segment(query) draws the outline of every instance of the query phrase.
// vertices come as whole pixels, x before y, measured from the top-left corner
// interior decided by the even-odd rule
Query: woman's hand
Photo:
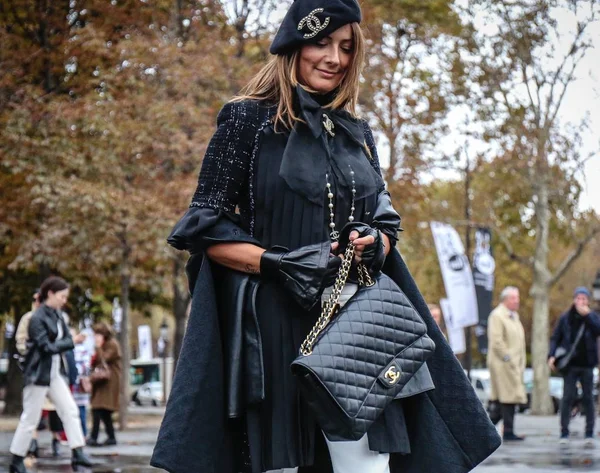
[[[73,343],[76,344],[80,344],[84,342],[86,340],[87,336],[85,333],[80,333],[73,336]]]
[[[357,264],[361,262],[366,248],[371,245],[375,244],[375,236],[371,235],[361,237],[357,231],[352,231],[350,235],[349,240],[354,243],[355,247],[355,260]],[[388,255],[391,248],[389,237],[381,232],[379,232],[379,238],[381,238],[383,245],[383,249],[384,257]]]
[[[359,239],[359,234],[357,231],[353,231],[350,235],[349,240],[354,243],[355,247],[355,260],[358,264],[362,259],[362,255],[366,247],[375,243],[375,236],[366,236]],[[388,236],[382,233],[380,235],[383,241],[384,251],[386,257],[389,253],[391,244]],[[338,243],[335,243],[337,250]]]
[[[362,255],[366,247],[375,243],[375,236],[369,235],[361,238],[357,231],[352,231],[349,237],[350,242],[354,242],[355,251],[354,256],[356,264],[362,262]]]

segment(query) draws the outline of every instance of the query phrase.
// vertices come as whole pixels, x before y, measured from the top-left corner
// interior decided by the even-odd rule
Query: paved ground
[[[516,421],[517,432],[527,436],[526,442],[504,445],[482,465],[475,469],[473,473],[529,473],[574,472],[600,472],[600,441],[595,449],[583,449],[583,418],[574,419],[572,426],[573,434],[571,444],[568,448],[560,448],[558,444],[558,417],[534,417],[520,414]],[[119,433],[119,445],[115,447],[88,448],[87,451],[92,455],[95,465],[91,471],[95,473],[158,473],[158,470],[149,467],[148,463],[156,437],[162,413],[161,408],[132,408],[130,419],[132,428],[126,432]],[[63,446],[63,456],[57,459],[50,458],[49,444],[50,440],[49,434],[45,432],[41,434],[42,458],[28,466],[31,473],[71,473],[67,448]],[[0,472],[6,471],[9,460],[8,449],[17,419],[0,418]],[[80,473],[90,473],[90,470],[80,469]],[[421,472],[425,473],[445,473],[443,472]]]
[[[129,413],[129,429],[125,432],[117,432],[118,445],[111,447],[86,448],[86,452],[91,456],[94,463],[93,469],[80,468],[79,473],[156,473],[160,471],[149,466],[149,459],[153,450],[164,408],[143,407],[131,406]],[[49,433],[45,431],[40,433],[40,458],[34,462],[26,463],[30,473],[71,473],[70,456],[67,444],[61,447],[61,457],[52,459],[50,447],[51,438]],[[8,466],[10,459],[8,451],[18,419],[0,417],[0,472],[8,471]],[[103,441],[102,433],[98,441]]]
[[[559,471],[586,472],[600,472],[600,436],[596,448],[587,450],[583,445],[584,419],[579,417],[573,420],[571,426],[571,438],[570,445],[566,448],[558,445],[559,421],[558,416],[548,417],[536,417],[525,415],[517,415],[515,429],[519,435],[526,435],[526,441],[517,443],[510,443],[502,445],[499,450],[474,471],[474,473],[541,473]]]

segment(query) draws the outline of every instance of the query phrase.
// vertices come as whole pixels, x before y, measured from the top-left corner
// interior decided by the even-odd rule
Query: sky
[[[598,21],[587,30],[593,47],[581,62],[577,70],[576,79],[569,87],[563,101],[558,117],[562,126],[566,126],[570,123],[576,124],[581,122],[584,117],[588,116],[589,122],[589,129],[584,136],[581,154],[586,155],[596,152],[594,156],[587,161],[584,170],[578,176],[583,189],[580,201],[580,210],[594,209],[600,216],[600,21]],[[558,29],[562,37],[557,48],[556,63],[552,65],[552,60],[545,63],[554,70],[563,56],[559,53],[566,53],[571,44],[570,40],[576,25],[576,17],[569,11],[556,9],[554,15],[558,25]],[[487,23],[483,16],[475,24],[478,29],[485,34],[495,35],[499,29],[497,25]],[[447,136],[449,150],[454,145],[464,146],[464,139],[460,136]],[[472,154],[487,148],[487,144],[480,142],[472,142],[467,145],[471,148]],[[461,112],[457,111],[457,117],[450,120],[461,120]]]
[[[579,66],[577,74],[577,80],[569,86],[559,113],[559,119],[563,124],[572,123],[578,123],[588,114],[590,123],[589,132],[585,135],[582,151],[583,156],[596,151],[596,155],[587,161],[583,172],[579,176],[583,189],[580,201],[580,210],[594,209],[600,216],[600,20],[591,25],[588,34],[593,46]],[[570,47],[569,39],[576,26],[576,17],[568,11],[556,9],[554,14],[560,33],[564,37],[560,44],[564,49]],[[486,28],[494,29],[494,25],[482,25]],[[560,51],[560,46],[556,49]]]
[[[590,33],[590,38],[594,46],[582,63],[579,71],[578,80],[573,84],[565,97],[561,115],[561,119],[565,121],[578,121],[588,112],[590,120],[590,131],[586,137],[584,148],[587,152],[597,151],[596,155],[587,162],[584,173],[581,178],[584,191],[579,205],[582,210],[592,208],[600,215],[600,20],[591,26]],[[558,14],[557,19],[566,26],[572,24],[572,18]]]

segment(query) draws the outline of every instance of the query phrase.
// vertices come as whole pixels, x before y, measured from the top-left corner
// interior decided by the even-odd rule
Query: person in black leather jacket
[[[77,335],[74,340],[71,336],[61,312],[62,307],[66,304],[69,293],[69,286],[64,279],[52,276],[43,281],[40,290],[40,305],[31,318],[28,329],[27,353],[24,363],[24,375],[23,412],[10,447],[12,459],[9,469],[10,473],[27,473],[23,460],[29,447],[33,433],[41,418],[44,401],[47,396],[52,401],[63,424],[72,452],[72,465],[74,469],[79,465],[91,466],[91,462],[82,449],[85,443],[79,418],[79,412],[66,381],[67,372],[66,363],[63,354],[74,347],[74,343],[81,343],[86,335]]]

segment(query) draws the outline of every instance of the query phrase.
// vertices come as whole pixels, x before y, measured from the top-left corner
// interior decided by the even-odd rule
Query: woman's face
[[[69,293],[69,289],[68,288],[55,292],[49,291],[45,303],[47,305],[55,309],[62,309],[66,304],[68,299]]]
[[[99,333],[95,333],[94,335],[95,341],[95,346],[99,348],[103,346],[105,340],[103,335]]]
[[[330,92],[339,86],[346,74],[354,53],[353,34],[351,25],[347,24],[320,40],[315,44],[309,44],[301,47],[298,69],[300,83],[320,93],[325,94]]]

